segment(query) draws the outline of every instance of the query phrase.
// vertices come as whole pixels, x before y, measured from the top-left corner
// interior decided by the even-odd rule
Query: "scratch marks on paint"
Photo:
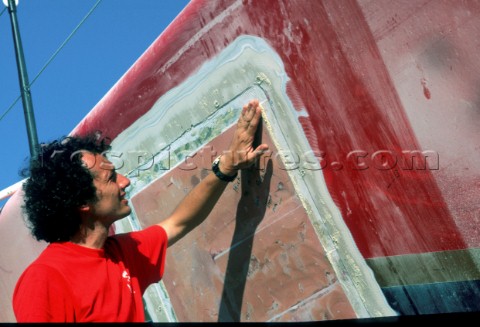
[[[345,191],[342,191],[342,196],[344,199],[346,205],[347,211],[347,217],[349,214],[350,216],[352,212],[350,208],[347,200],[347,196]]]
[[[421,84],[423,88],[423,93],[425,97],[425,98],[429,100],[431,97],[431,93],[427,85],[427,80],[424,78],[421,79]]]
[[[421,77],[420,82],[422,87],[423,93],[426,99],[429,100],[431,99],[431,92],[428,86],[427,80],[425,76],[424,70],[421,65],[417,63],[417,69],[419,69],[422,74],[422,79]]]
[[[296,310],[303,305],[315,299],[325,295],[334,290],[336,285],[332,283],[332,285],[320,290],[317,292],[306,298],[300,302],[286,310],[274,316],[270,319],[269,318],[268,322],[274,322],[274,321],[292,311]],[[272,307],[273,311],[274,307]]]
[[[185,44],[176,54],[159,69],[157,71],[155,74],[159,73],[164,74],[168,70],[170,66],[178,60],[185,52],[193,46],[216,25],[221,22],[228,17],[242,5],[242,2],[239,0],[233,3],[227,8],[218,15],[211,20],[192,37]]]

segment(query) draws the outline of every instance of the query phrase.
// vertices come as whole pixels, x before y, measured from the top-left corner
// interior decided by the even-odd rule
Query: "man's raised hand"
[[[256,132],[262,116],[261,107],[257,99],[253,99],[242,108],[242,112],[238,120],[237,125],[229,150],[223,153],[219,166],[220,170],[225,174],[230,175],[234,175],[238,169],[242,169],[247,168],[254,164],[257,158],[259,157],[269,148],[267,144],[261,144],[254,148],[253,147]]]

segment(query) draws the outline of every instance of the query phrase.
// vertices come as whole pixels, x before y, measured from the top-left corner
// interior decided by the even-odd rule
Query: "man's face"
[[[97,202],[90,205],[92,214],[98,219],[108,224],[110,224],[117,220],[127,216],[131,213],[131,209],[128,204],[128,200],[124,198],[126,194],[125,190],[130,184],[129,179],[122,175],[116,173],[114,165],[106,158],[99,154],[95,154],[85,151],[82,156],[82,161],[90,171],[94,179],[94,184],[97,191]]]

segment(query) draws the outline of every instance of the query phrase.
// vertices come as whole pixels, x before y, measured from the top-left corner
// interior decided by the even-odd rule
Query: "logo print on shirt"
[[[132,290],[131,283],[131,279],[129,274],[127,270],[124,270],[122,274],[122,277],[127,280],[126,281],[128,287],[131,293],[136,293]]]

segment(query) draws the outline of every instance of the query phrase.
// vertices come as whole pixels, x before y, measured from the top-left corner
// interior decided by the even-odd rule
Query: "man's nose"
[[[119,175],[117,176],[119,185],[122,189],[124,189],[130,185],[130,180],[125,176],[121,174],[117,174]]]

